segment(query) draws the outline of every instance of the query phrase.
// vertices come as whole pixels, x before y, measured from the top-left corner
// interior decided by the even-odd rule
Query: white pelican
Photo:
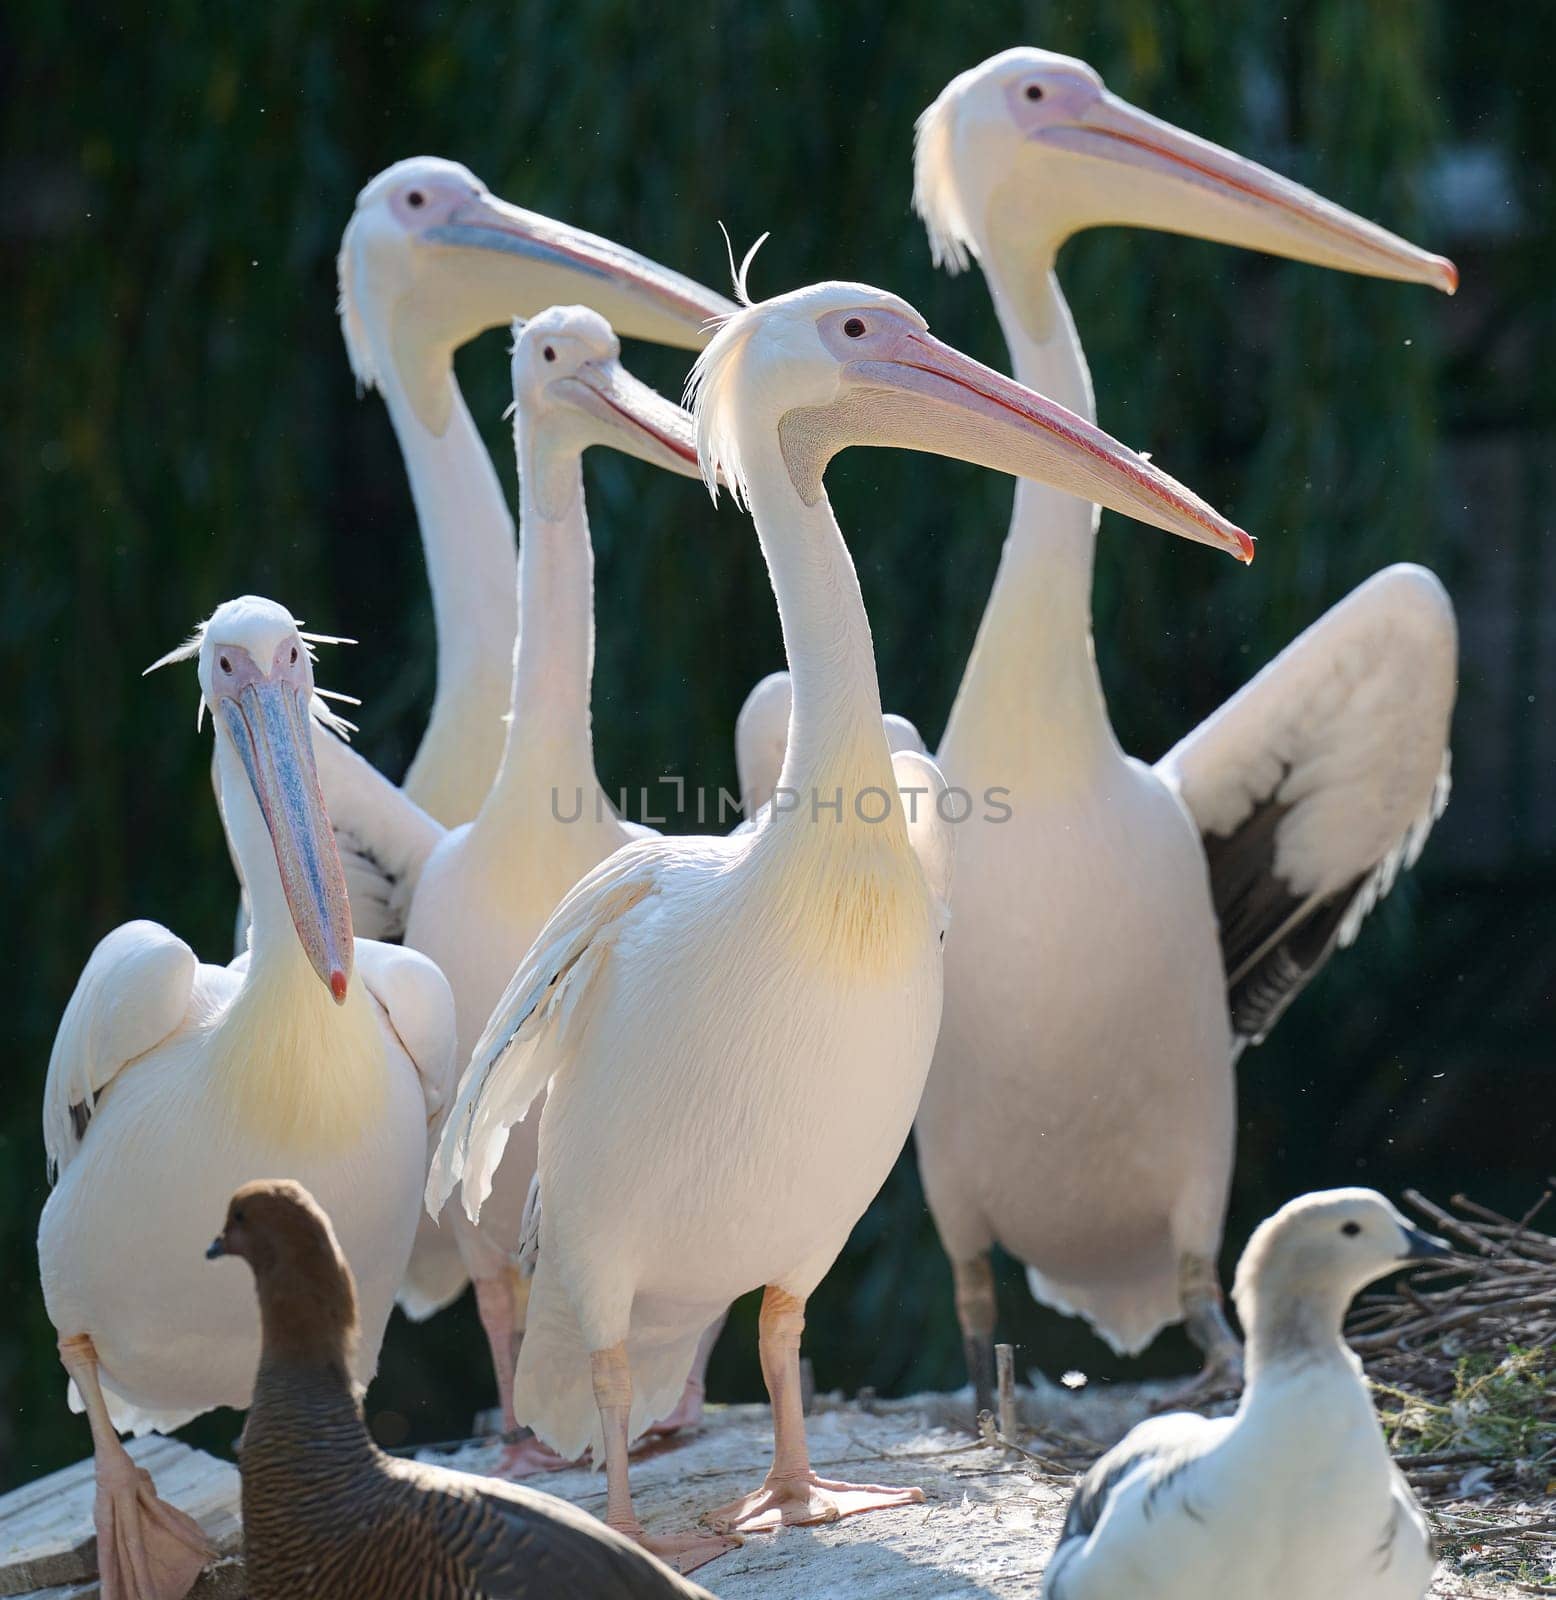
[[[1381,572],[1323,618],[1153,770],[1123,754],[1110,725],[1094,660],[1089,611],[1097,512],[1029,481],[1020,483],[998,577],[938,751],[948,781],[975,794],[1003,787],[1010,819],[960,830],[956,928],[947,945],[945,1020],[916,1133],[926,1194],[954,1270],[957,1306],[979,1405],[988,1406],[995,1304],[988,1252],[996,1241],[1023,1261],[1036,1298],[1084,1318],[1119,1352],[1136,1352],[1179,1317],[1216,1367],[1236,1367],[1215,1270],[1233,1154],[1236,1051],[1259,1038],[1417,852],[1447,796],[1447,735],[1457,676],[1454,616],[1440,584],[1419,567]],[[1119,222],[1197,235],[1349,271],[1455,288],[1455,268],[1254,164],[1142,113],[1109,93],[1085,63],[1033,49],[1012,49],[955,78],[918,121],[914,196],[939,262],[954,270],[976,257],[984,270],[1020,381],[1094,416],[1088,368],[1052,268],[1059,245],[1081,228]]]
[[[605,797],[595,772],[590,705],[594,654],[593,559],[582,480],[582,455],[592,445],[611,447],[688,477],[700,473],[691,418],[624,371],[618,339],[600,314],[581,306],[550,308],[517,329],[512,355],[515,447],[521,487],[517,649],[513,652],[504,753],[497,777],[473,821],[445,832],[396,788],[369,772],[358,791],[375,802],[359,809],[352,851],[352,899],[408,900],[404,943],[435,960],[454,990],[460,1061],[467,1060],[505,986],[552,911],[577,881],[643,829],[623,821]],[[428,1263],[440,1257],[424,1226],[404,1303],[423,1315],[472,1278],[492,1355],[506,1431],[512,1429],[513,1339],[521,1331],[528,1280],[515,1270],[524,1209],[535,1166],[534,1118],[510,1144],[478,1230],[455,1205],[445,1209],[440,1230],[458,1249],[454,1269],[427,1294]],[[508,1447],[501,1471],[507,1473],[564,1463],[526,1442]],[[335,773],[356,759],[335,739],[316,740],[327,796]],[[699,1371],[681,1421],[695,1420],[703,1373]],[[381,884],[366,881],[375,863],[387,863]]]
[[[762,1285],[761,1360],[775,1415],[775,1463],[762,1489],[710,1514],[720,1534],[825,1519],[916,1499],[918,1491],[823,1481],[810,1470],[799,1398],[798,1351],[805,1304],[893,1163],[912,1123],[937,1030],[953,832],[938,771],[924,756],[887,750],[869,632],[855,571],[821,485],[827,461],[850,443],[918,448],[1043,477],[1183,535],[1251,556],[1251,543],[1200,500],[1089,424],[934,340],[909,305],[876,289],[835,282],[796,292],[732,315],[700,358],[693,376],[704,477],[722,476],[753,515],[776,595],[795,692],[782,784],[803,799],[726,838],[639,839],[617,851],[564,899],[517,970],[472,1058],[434,1159],[427,1200],[435,1212],[458,1182],[472,1217],[486,1201],[510,1131],[549,1083],[539,1142],[540,1250],[516,1375],[516,1413],[566,1457],[590,1446],[608,1468],[608,1522],[640,1538],[627,1483],[627,1443],[680,1395],[700,1332],[736,1296]],[[684,1570],[719,1553],[727,1539],[688,1535],[644,1542]]]
[[[452,372],[455,350],[485,330],[567,301],[581,301],[608,318],[619,333],[694,350],[705,342],[705,322],[732,309],[729,300],[619,245],[495,198],[464,166],[430,156],[396,162],[361,190],[339,254],[340,311],[347,352],[360,386],[381,390],[402,450],[422,532],[435,618],[438,654],[436,695],[426,731],[404,781],[406,793],[445,827],[470,821],[485,797],[501,758],[515,628],[513,524],[496,475]],[[325,790],[338,827],[352,824],[355,794]],[[354,903],[361,931],[380,937],[399,930],[363,915],[371,909]]]
[[[1041,1591],[1046,1600],[1200,1600],[1217,1595],[1286,1600],[1423,1600],[1435,1561],[1429,1527],[1409,1486],[1392,1460],[1358,1360],[1343,1341],[1342,1324],[1347,1304],[1362,1287],[1413,1259],[1449,1256],[1447,1244],[1413,1227],[1380,1195],[1368,1189],[1340,1189],[1306,1195],[1285,1205],[1256,1230],[1239,1263],[1233,1297],[1248,1335],[1248,1382],[1236,1415],[1212,1420],[1187,1412],[1157,1417],[1138,1426],[1088,1471],[1077,1491]]]
[[[43,1135],[56,1182],[40,1221],[39,1254],[44,1295],[74,1392],[92,1427],[98,1488],[95,1515],[104,1600],[174,1600],[186,1592],[208,1554],[197,1527],[162,1501],[119,1443],[115,1429],[168,1430],[213,1407],[247,1405],[259,1354],[258,1332],[240,1274],[203,1268],[204,1233],[238,1181],[287,1174],[325,1197],[361,1290],[362,1336],[352,1377],[366,1386],[416,1229],[430,1123],[453,1085],[454,1014],[448,986],[432,963],[419,954],[354,938],[344,879],[314,772],[308,722],[329,715],[315,696],[309,639],[280,605],[247,596],[221,605],[192,641],[157,664],[197,655],[202,710],[212,712],[228,839],[254,904],[250,951],[227,967],[204,965],[175,934],[147,920],[124,924],[98,944],[65,1011],[48,1066]]]

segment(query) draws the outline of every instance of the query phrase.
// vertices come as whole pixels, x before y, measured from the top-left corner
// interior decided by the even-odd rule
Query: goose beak
[[[602,426],[601,443],[682,476],[700,478],[694,423],[689,413],[628,373],[618,360],[590,362],[571,377],[555,385],[578,408]]]
[[[241,650],[227,652],[236,663],[234,681],[217,691],[214,712],[237,751],[271,837],[283,890],[296,931],[310,963],[338,1005],[345,1002],[354,962],[354,938],[345,876],[318,782],[313,756],[308,686],[280,673],[266,677]]]
[[[1406,1259],[1440,1259],[1454,1255],[1453,1247],[1446,1241],[1417,1228],[1408,1226],[1403,1229],[1407,1243]]]
[[[1038,126],[1027,136],[1035,145],[1076,158],[1074,172],[1059,178],[1085,226],[1116,224],[1142,226],[1239,246],[1351,273],[1426,284],[1453,295],[1459,280],[1455,265],[1334,204],[1314,192],[1220,146],[1179,129],[1103,90],[1072,118]]]
[[[428,243],[503,258],[512,271],[511,296],[502,319],[534,315],[549,305],[580,303],[599,311],[621,335],[686,349],[700,349],[711,335],[709,324],[735,310],[731,302],[699,284],[609,240],[483,194],[461,203],[442,224],[423,235]]]
[[[1042,482],[1183,537],[1227,551],[1246,564],[1255,552],[1251,538],[1193,493],[1133,451],[1071,411],[966,356],[902,318],[899,329],[873,339],[868,358],[845,364],[843,414],[853,422],[836,442],[891,445],[949,456]]]

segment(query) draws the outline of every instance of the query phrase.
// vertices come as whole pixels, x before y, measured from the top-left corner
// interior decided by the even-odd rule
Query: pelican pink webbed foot
[[[804,1324],[804,1302],[770,1285],[765,1292],[759,1321],[759,1352],[774,1419],[774,1460],[762,1488],[703,1515],[701,1521],[719,1533],[769,1532],[783,1525],[805,1525],[832,1522],[846,1516],[923,1502],[924,1492],[916,1487],[892,1487],[822,1479],[811,1469],[805,1436],[798,1351]]]
[[[518,1436],[506,1444],[492,1475],[509,1481],[545,1473],[559,1471],[588,1464],[588,1454],[576,1461],[567,1459],[551,1449],[529,1430],[520,1430]]]
[[[90,1336],[80,1335],[59,1341],[60,1358],[82,1398],[93,1436],[96,1485],[94,1519],[102,1600],[183,1600],[215,1553],[195,1519],[159,1498],[150,1474],[134,1464],[112,1425],[98,1379],[96,1353]]]

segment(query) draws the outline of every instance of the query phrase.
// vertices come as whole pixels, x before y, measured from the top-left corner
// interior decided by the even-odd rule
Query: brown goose
[[[357,1333],[356,1289],[328,1219],[304,1188],[289,1180],[248,1183],[233,1195],[223,1230],[207,1253],[246,1258],[255,1274],[262,1324],[262,1354],[240,1455],[249,1600],[589,1600],[714,1600],[641,1548],[566,1502],[523,1487],[386,1456],[369,1437],[350,1377],[350,1352]]]

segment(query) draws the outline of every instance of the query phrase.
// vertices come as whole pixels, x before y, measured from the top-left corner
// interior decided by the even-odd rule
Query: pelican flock
[[[238,957],[215,967],[155,922],[129,922],[101,939],[63,1014],[45,1082],[44,1143],[54,1182],[37,1240],[44,1299],[94,1448],[96,1541],[104,1600],[182,1600],[212,1554],[197,1523],[161,1498],[118,1439],[256,1400],[244,1466],[255,1592],[329,1592],[533,1594],[575,1576],[579,1595],[703,1593],[679,1579],[755,1534],[913,1505],[918,1488],[821,1477],[807,1451],[799,1355],[807,1305],[911,1135],[947,1257],[975,1405],[991,1404],[996,1244],[1024,1264],[1031,1291],[1130,1355],[1181,1319],[1215,1379],[1247,1384],[1234,1418],[1157,1417],[1104,1456],[1081,1483],[1042,1591],[1057,1600],[1229,1593],[1420,1600],[1434,1568],[1426,1522],[1392,1462],[1340,1321],[1352,1294],[1412,1256],[1442,1252],[1369,1190],[1294,1200],[1253,1235],[1233,1289],[1247,1353],[1226,1318],[1217,1269],[1232,1173],[1237,1066],[1417,857],[1445,803],[1457,663],[1453,606],[1429,571],[1390,566],[1341,601],[1154,766],[1126,757],[1111,729],[1092,646],[1090,589],[1100,506],[1248,562],[1251,536],[1098,426],[1088,369],[1053,267],[1062,242],[1091,226],[1150,227],[1453,293],[1455,267],[1264,168],[1125,104],[1083,62],[1023,46],[954,77],[917,122],[912,198],[938,265],[983,268],[1015,377],[961,355],[894,293],[836,280],[753,301],[746,254],[731,300],[604,238],[498,200],[462,165],[425,156],[396,163],[362,189],[340,245],[338,306],[352,372],[387,403],[423,538],[436,638],[435,693],[419,750],[398,781],[359,756],[314,680],[315,635],[271,599],[229,599],[158,665],[194,660],[222,820],[248,916]],[[744,822],[728,834],[660,836],[614,810],[595,772],[593,557],[581,459],[595,445],[692,479],[749,513],[781,623],[787,668],[755,686],[733,729]],[[955,457],[1017,480],[1002,562],[936,755],[883,698],[860,582],[824,487],[833,456],[866,445]],[[394,1464],[374,1450],[359,1412],[392,1305],[425,1319],[473,1282],[500,1403],[505,1478],[588,1457],[605,1472],[604,1532],[532,1492]],[[754,1290],[774,1449],[766,1478],[682,1529],[649,1536],[633,1510],[630,1451],[643,1434],[696,1424],[709,1351],[731,1301]],[[509,326],[519,524],[454,376],[454,352],[486,329]],[[629,375],[620,336],[697,351],[682,408]],[[370,1508],[402,1541],[333,1533],[329,1497]],[[1001,792],[995,813],[948,802]]]

